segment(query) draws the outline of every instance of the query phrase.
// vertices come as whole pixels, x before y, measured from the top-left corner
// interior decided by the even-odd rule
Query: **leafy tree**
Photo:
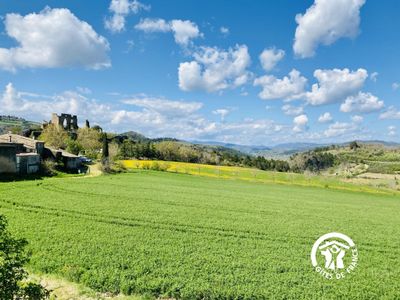
[[[42,132],[39,138],[40,140],[44,141],[47,145],[52,147],[56,149],[66,149],[67,146],[70,139],[67,131],[66,131],[60,126],[52,124],[49,124]]]
[[[191,147],[189,146],[181,146],[179,149],[179,155],[181,160],[185,162],[197,163],[199,160],[199,151],[197,151]]]
[[[296,155],[291,158],[292,170],[298,172],[306,171],[306,170],[314,172],[318,172],[331,167],[334,166],[337,161],[337,157],[333,154],[324,152],[317,151],[308,151],[310,152],[300,153]]]
[[[25,249],[27,245],[27,241],[23,239],[14,238],[7,229],[7,221],[4,216],[0,215],[0,299],[9,300],[21,300],[25,299],[34,300],[47,299],[49,296],[49,292],[41,286],[37,284],[23,281],[27,279],[27,272],[22,268],[29,260],[29,255]]]
[[[156,148],[160,155],[160,158],[163,160],[175,161],[179,161],[178,157],[179,153],[179,146],[176,142],[170,141],[165,141],[157,144],[156,143]]]
[[[83,148],[78,141],[70,139],[67,144],[67,146],[66,150],[71,153],[77,155],[83,150]]]
[[[351,150],[355,150],[361,147],[360,146],[356,141],[352,141],[354,142],[351,142],[349,146]]]
[[[98,154],[102,148],[102,133],[99,131],[93,128],[79,128],[77,132],[77,142],[81,145],[85,152],[85,155],[91,158],[97,158]]]
[[[246,166],[252,166],[253,164],[252,165],[252,160],[250,156],[248,154],[243,160],[243,164]]]

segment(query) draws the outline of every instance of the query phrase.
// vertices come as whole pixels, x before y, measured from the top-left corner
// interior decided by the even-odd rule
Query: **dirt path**
[[[100,163],[96,163],[96,164],[89,165],[89,171],[87,176],[93,177],[95,176],[99,176],[103,174],[102,170],[101,172],[101,167]]]
[[[31,275],[30,279],[36,282],[38,282],[47,289],[51,291],[51,299],[64,300],[129,300],[140,300],[144,298],[137,296],[125,296],[121,295],[115,296],[107,294],[99,293],[75,283],[73,283],[58,277],[45,275]]]

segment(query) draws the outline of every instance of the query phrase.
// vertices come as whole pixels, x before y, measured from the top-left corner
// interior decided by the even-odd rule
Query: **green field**
[[[0,183],[0,211],[8,217],[13,232],[28,239],[33,256],[30,266],[32,271],[59,275],[99,291],[192,299],[400,299],[400,196],[395,196],[269,183],[259,183],[162,172],[137,170],[126,174],[85,178],[69,178],[7,183]],[[310,260],[311,247],[318,237],[332,231],[342,232],[351,237],[357,245],[360,259],[358,268],[344,280],[332,281],[323,278],[313,270]]]

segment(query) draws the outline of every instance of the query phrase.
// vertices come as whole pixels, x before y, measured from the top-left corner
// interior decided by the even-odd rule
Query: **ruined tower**
[[[79,129],[78,124],[77,116],[63,113],[59,116],[55,113],[53,113],[52,116],[51,120],[51,124],[57,125],[60,126],[66,130],[70,131]]]

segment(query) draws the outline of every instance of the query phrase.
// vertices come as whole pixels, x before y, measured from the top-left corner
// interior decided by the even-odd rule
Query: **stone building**
[[[40,170],[40,166],[41,158],[40,154],[36,152],[26,152],[25,144],[8,142],[6,143],[0,143],[0,174],[32,174],[36,173]]]
[[[1,159],[0,164],[0,173],[15,173],[23,175],[28,174],[33,174],[40,171],[41,157],[44,154],[45,150],[44,142],[14,134],[9,133],[7,134],[0,135],[0,143],[2,150],[0,155]]]
[[[77,116],[63,113],[60,116],[55,113],[53,113],[52,116],[50,123],[56,125],[58,125],[62,127],[66,130],[69,131],[73,131],[78,129],[78,123]]]

